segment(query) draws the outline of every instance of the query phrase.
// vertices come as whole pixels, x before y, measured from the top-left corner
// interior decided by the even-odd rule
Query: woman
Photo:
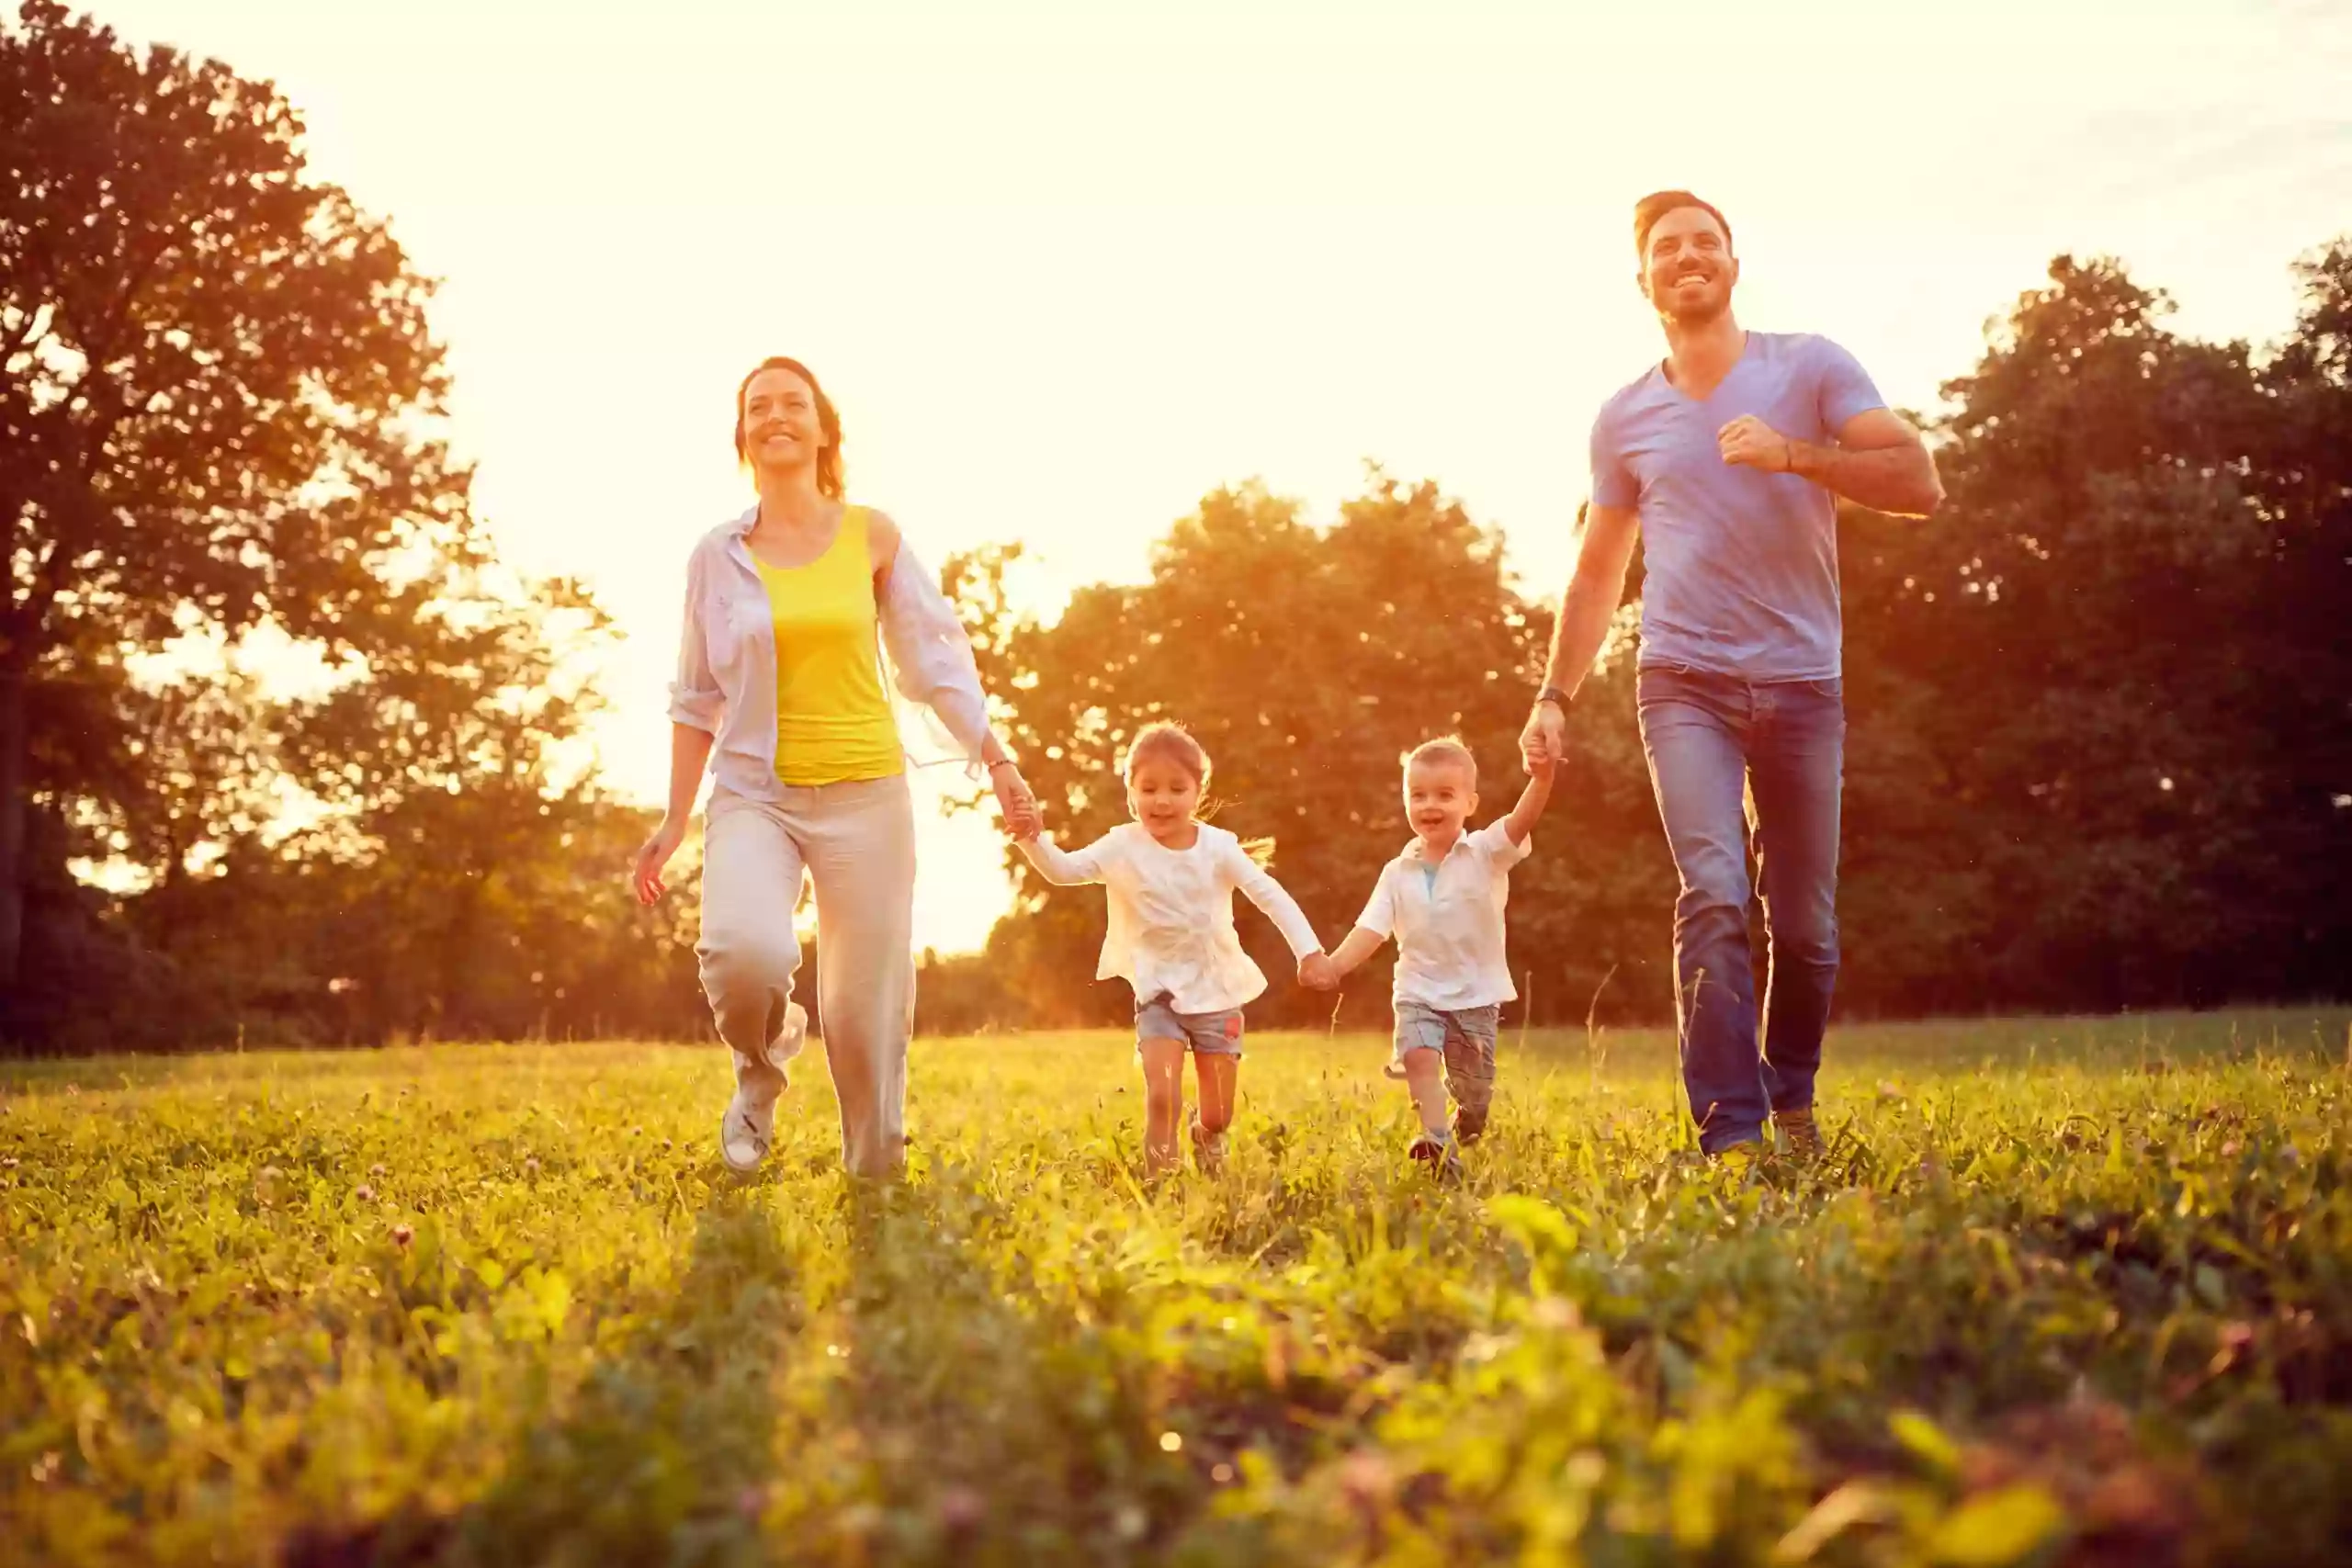
[[[793,917],[805,871],[814,882],[818,915],[819,996],[826,1053],[839,1098],[845,1165],[856,1175],[886,1175],[902,1164],[905,1059],[912,1018],[913,817],[901,744],[877,652],[877,630],[901,695],[930,709],[969,761],[986,768],[1008,829],[1035,832],[1035,801],[989,725],[972,653],[960,622],[888,516],[844,502],[839,416],[812,373],[796,360],[766,359],[739,385],[733,443],[757,481],[758,504],[705,536],[691,555],[678,677],[672,688],[673,754],[667,813],[635,861],[636,895],[648,905],[663,896],[662,870],[682,841],[707,763],[717,777],[707,818],[699,971],[720,1039],[733,1050],[737,1087],[720,1123],[721,1156],[738,1172],[756,1169],[771,1145],[775,1107],[804,1041],[806,1011],[790,998],[799,954]]]

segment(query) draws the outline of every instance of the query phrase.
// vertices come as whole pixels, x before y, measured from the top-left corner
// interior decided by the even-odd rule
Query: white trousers
[[[915,859],[912,804],[905,777],[786,789],[779,801],[754,800],[725,790],[715,794],[707,814],[699,972],[720,1039],[733,1051],[738,1081],[756,1099],[772,1099],[785,1087],[781,1059],[798,1048],[781,1041],[800,954],[793,920],[805,873],[814,883],[818,926],[818,1016],[838,1100],[845,1166],[856,1175],[887,1175],[902,1166],[906,1059],[912,1021],[915,969],[910,949]]]

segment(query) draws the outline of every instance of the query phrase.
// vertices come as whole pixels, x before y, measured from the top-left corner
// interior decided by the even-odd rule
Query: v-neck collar
[[[1754,333],[1743,328],[1739,352],[1706,396],[1697,397],[1675,384],[1668,368],[1671,359],[1662,359],[1653,368],[1668,390],[1682,401],[1694,407],[1704,408],[1715,399],[1747,362],[1754,344]]]

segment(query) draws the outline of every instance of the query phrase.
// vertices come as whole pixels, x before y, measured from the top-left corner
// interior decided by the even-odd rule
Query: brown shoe
[[[1773,1119],[1790,1156],[1808,1160],[1817,1158],[1824,1153],[1826,1145],[1810,1107],[1804,1109],[1776,1111]]]

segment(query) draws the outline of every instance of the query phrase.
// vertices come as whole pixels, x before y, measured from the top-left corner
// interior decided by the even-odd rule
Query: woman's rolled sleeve
[[[709,660],[707,637],[702,618],[703,554],[699,549],[690,560],[676,677],[670,686],[669,716],[673,723],[689,726],[717,736],[724,715],[724,695]]]
[[[969,761],[980,760],[989,731],[987,705],[967,634],[928,570],[902,539],[888,581],[882,614],[883,636],[900,694],[908,700],[929,708]]]

